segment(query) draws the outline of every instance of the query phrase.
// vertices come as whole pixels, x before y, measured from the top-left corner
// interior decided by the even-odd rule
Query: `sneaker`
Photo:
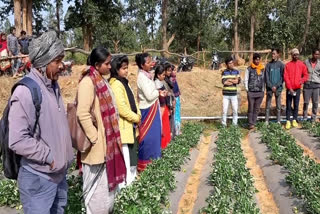
[[[265,121],[265,125],[269,125],[269,121]]]
[[[298,127],[298,124],[296,120],[294,120],[292,121],[292,125],[294,128]]]
[[[291,123],[292,122],[288,121],[287,120],[285,128],[288,129],[292,128],[291,127]]]
[[[256,127],[254,125],[249,125],[249,130],[252,130]]]

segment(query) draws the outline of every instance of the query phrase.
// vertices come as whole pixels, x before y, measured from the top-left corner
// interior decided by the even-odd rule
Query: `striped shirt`
[[[227,69],[222,72],[222,77],[223,91],[223,95],[232,96],[238,95],[237,94],[237,86],[240,82],[240,73],[238,70],[229,70]],[[224,83],[228,80],[232,80],[233,79],[238,79],[239,81],[237,84],[227,85]]]

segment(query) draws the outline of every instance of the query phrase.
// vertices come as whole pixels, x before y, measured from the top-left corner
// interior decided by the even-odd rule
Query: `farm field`
[[[261,123],[256,131],[247,131],[241,122],[239,127],[220,128],[217,121],[193,122],[184,122],[182,135],[177,137],[163,152],[162,159],[154,162],[147,168],[131,186],[121,191],[117,196],[113,213],[130,213],[134,214],[155,213],[176,213],[183,214],[190,213],[194,214],[199,213],[207,214],[212,213],[286,214],[305,213],[320,214],[320,123],[313,124],[303,123],[301,128],[297,128],[286,131],[281,125],[273,124],[267,126]],[[221,102],[221,90],[220,75],[218,71],[203,70],[196,68],[191,73],[178,73],[178,79],[182,93],[182,116],[220,116]],[[21,213],[21,207],[15,182],[3,179],[0,183],[0,213]],[[68,176],[69,190],[69,200],[66,213],[84,213],[84,209],[80,199],[82,183],[73,165]],[[63,77],[59,80],[65,103],[73,101],[77,87],[77,81],[84,66],[75,66],[71,77]],[[5,85],[1,89],[1,110],[5,105],[9,96],[8,91],[15,80],[1,76],[0,81]],[[136,68],[131,64],[129,78],[135,91]],[[241,108],[243,115],[246,110],[246,93],[242,91]],[[195,105],[201,106],[196,109]]]
[[[35,172],[40,171],[57,181],[65,175],[68,186],[68,199],[63,213],[69,214],[102,213],[123,214],[320,214],[320,109],[310,103],[308,97],[316,104],[320,85],[320,0],[279,0],[263,1],[217,0],[213,1],[183,0],[130,0],[122,1],[60,0],[0,0],[0,118],[6,119],[0,121],[0,214],[23,214],[23,207],[28,214],[40,214],[55,211],[55,205],[64,205],[65,185],[59,185],[55,199],[52,203],[55,185]],[[57,88],[53,85],[54,92],[42,93],[42,107],[40,112],[36,102],[40,100],[36,93],[32,93],[36,107],[35,127],[30,127],[34,117],[30,115],[28,106],[17,106],[10,114],[10,121],[1,116],[11,96],[11,89],[31,67],[37,68],[51,79],[56,79],[62,64],[64,71],[59,78],[58,83],[63,102],[53,103]],[[92,65],[96,71],[90,69],[98,96],[89,106],[89,84],[84,84],[77,114],[80,118],[82,130],[92,144],[81,156],[78,150],[83,139],[78,124],[68,118],[69,125],[73,130],[73,154],[68,147],[68,127],[60,124],[64,116],[63,105],[74,104],[81,75],[88,69],[86,65]],[[7,143],[10,139],[10,147],[18,154],[23,154],[22,164],[30,176],[20,173],[19,182],[26,196],[21,198],[17,181],[6,178],[8,166]],[[111,96],[100,75],[107,73],[110,66],[110,72],[119,80],[113,83],[112,88],[116,93]],[[227,100],[231,101],[228,111],[228,122],[222,126],[222,114]],[[237,100],[238,126],[231,125],[232,111]],[[266,88],[274,92],[271,102],[271,108],[266,111]],[[148,74],[141,78],[141,91],[137,89],[138,66]],[[313,122],[305,121],[304,100],[309,102],[308,111]],[[286,122],[286,113],[293,114],[298,123],[292,122],[292,129]],[[27,207],[34,205],[51,211],[40,211],[36,208],[29,211],[22,206],[21,199]],[[295,108],[286,112],[287,104],[293,100]],[[140,99],[140,106],[134,105],[132,94]],[[274,121],[280,110],[282,120],[278,124]],[[172,67],[173,63],[179,72],[169,74]],[[142,107],[140,120],[134,113]],[[124,183],[117,185],[125,175],[128,186]],[[102,192],[114,188],[116,192],[107,194]],[[266,123],[264,119],[267,112],[271,119]],[[127,65],[128,71],[127,80],[123,79]],[[165,78],[163,83],[164,76],[173,78],[172,84]],[[172,116],[181,115],[181,123]],[[180,94],[179,99],[174,100],[173,95]],[[146,169],[139,174],[135,169],[136,164],[138,170]],[[30,182],[32,176],[40,182]],[[172,112],[180,104],[180,111]],[[153,77],[156,72],[154,82],[147,79]],[[66,162],[74,156],[73,163]],[[117,115],[123,116],[117,123]],[[282,89],[280,105],[278,98]],[[24,93],[18,97],[22,102]],[[117,106],[111,105],[115,98]],[[122,146],[120,150],[119,129]],[[297,119],[296,114],[297,104],[299,108]],[[160,91],[155,91],[153,83]],[[39,92],[37,87],[31,92]],[[150,64],[158,66],[151,69]],[[62,170],[67,164],[68,170]],[[81,172],[81,161],[84,177]],[[122,158],[126,166],[126,174]],[[132,90],[127,85],[128,80]]]

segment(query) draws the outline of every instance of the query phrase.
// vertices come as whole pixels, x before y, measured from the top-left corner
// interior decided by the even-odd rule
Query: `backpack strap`
[[[12,95],[17,86],[21,85],[25,86],[30,90],[32,97],[33,103],[35,107],[36,111],[36,119],[32,132],[33,135],[35,132],[36,126],[37,126],[40,115],[41,106],[42,100],[42,96],[40,87],[37,82],[32,79],[31,78],[26,76],[18,82],[12,87],[11,93]]]

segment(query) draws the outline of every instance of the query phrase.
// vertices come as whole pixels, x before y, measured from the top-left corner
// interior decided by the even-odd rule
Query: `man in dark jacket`
[[[17,154],[22,156],[18,177],[18,184],[23,210],[25,214],[47,214],[51,213],[62,214],[67,203],[67,185],[66,178],[67,170],[73,159],[73,152],[70,133],[63,102],[57,80],[62,66],[62,61],[64,54],[64,48],[62,43],[57,37],[55,32],[51,31],[32,41],[29,48],[31,62],[33,66],[28,77],[34,80],[40,86],[42,99],[39,121],[34,134],[32,132],[32,127],[34,127],[36,120],[36,110],[32,100],[31,92],[24,86],[18,86],[15,90],[10,100],[9,125],[9,147]]]
[[[257,52],[253,56],[253,61],[249,67],[247,69],[245,73],[244,84],[247,92],[248,104],[248,115],[249,129],[253,129],[255,126],[262,101],[264,96],[265,82],[265,69],[263,65],[262,65],[260,61],[261,57]]]
[[[272,49],[272,61],[267,64],[266,67],[266,88],[267,92],[266,103],[266,122],[268,125],[270,113],[270,109],[273,93],[275,96],[276,101],[277,117],[277,122],[280,123],[281,117],[281,94],[283,89],[284,75],[284,65],[279,59],[279,49]]]
[[[20,53],[20,46],[18,40],[16,36],[16,29],[15,27],[11,27],[10,29],[10,33],[7,38],[9,54],[9,56],[18,56]],[[22,61],[18,58],[14,58],[16,59],[13,59],[13,68],[12,66],[13,73],[13,77],[16,78],[18,74],[19,69],[21,62]]]
[[[21,53],[26,55],[29,54],[29,49],[28,51],[29,43],[29,39],[26,35],[26,31],[21,31],[20,37],[19,40],[20,48],[21,52],[20,50]]]
[[[307,82],[305,82],[303,90],[304,103],[303,110],[303,114],[304,120],[306,120],[308,115],[308,108],[310,99],[312,99],[312,111],[311,122],[315,122],[317,114],[318,108],[319,97],[320,79],[320,62],[319,60],[320,52],[318,49],[314,49],[312,53],[312,58],[305,61],[305,65],[307,66],[309,77]]]

